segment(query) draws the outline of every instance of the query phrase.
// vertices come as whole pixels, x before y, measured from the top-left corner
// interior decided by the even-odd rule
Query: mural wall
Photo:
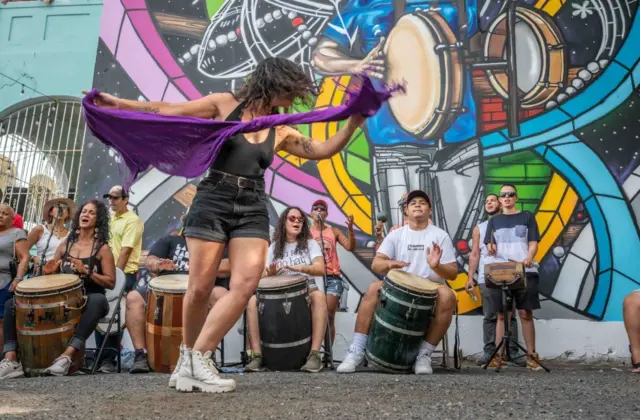
[[[356,310],[361,294],[374,277],[369,268],[374,252],[373,227],[380,212],[389,215],[389,225],[400,223],[399,198],[411,188],[427,189],[434,201],[434,223],[448,231],[457,247],[460,275],[449,284],[457,291],[462,313],[479,313],[479,304],[463,292],[472,227],[484,217],[481,204],[487,193],[496,192],[505,181],[518,185],[521,209],[533,211],[543,234],[537,257],[541,267],[542,318],[620,320],[622,297],[640,286],[640,274],[632,266],[640,250],[637,215],[640,210],[640,190],[638,93],[640,28],[636,0],[518,0],[516,30],[520,136],[510,137],[506,128],[508,87],[504,70],[482,68],[483,61],[504,59],[505,51],[505,0],[416,1],[362,0],[196,0],[191,2],[128,0],[112,0],[104,5],[93,86],[118,96],[143,100],[183,101],[238,88],[260,59],[279,55],[297,62],[323,87],[314,107],[338,106],[346,99],[338,85],[349,85],[354,74],[365,70],[378,81],[405,80],[409,94],[393,99],[356,134],[342,154],[317,163],[279,154],[267,174],[272,223],[287,204],[307,209],[319,197],[331,202],[328,223],[344,227],[346,216],[354,215],[358,248],[354,254],[341,253],[343,271],[350,284],[349,311]],[[145,222],[144,246],[147,250],[160,235],[175,232],[200,180],[169,177],[152,168],[133,185],[131,201]],[[94,197],[120,180],[117,155],[89,136],[84,156],[82,195]],[[298,128],[319,141],[333,135],[341,124],[322,123]]]

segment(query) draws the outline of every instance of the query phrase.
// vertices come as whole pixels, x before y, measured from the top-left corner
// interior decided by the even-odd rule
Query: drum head
[[[49,275],[36,277],[24,280],[18,283],[16,290],[19,293],[34,293],[54,291],[74,286],[81,283],[80,279],[77,275],[67,274],[57,274],[53,275]]]
[[[400,270],[390,270],[386,276],[388,280],[395,284],[415,292],[422,293],[432,293],[442,286],[424,277],[419,276]]]
[[[456,44],[455,36],[444,19],[435,12],[418,12],[403,16],[392,29],[384,46],[384,54],[389,64],[387,75],[387,82],[405,82],[407,87],[406,94],[392,97],[389,102],[392,113],[403,129],[422,138],[427,139],[445,130],[449,109],[459,107],[462,100],[462,67],[457,51],[446,49],[437,52],[436,47]]]
[[[151,280],[148,285],[149,289],[156,291],[160,291],[168,293],[174,293],[181,294],[186,292],[188,284],[188,274],[171,274],[157,277]]]
[[[278,289],[285,287],[293,286],[307,281],[307,278],[305,276],[297,275],[284,275],[280,276],[272,276],[263,278],[260,282],[258,288],[259,290],[263,290]]]

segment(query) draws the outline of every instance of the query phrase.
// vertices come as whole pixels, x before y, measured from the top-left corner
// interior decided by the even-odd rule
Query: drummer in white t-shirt
[[[445,284],[445,279],[452,280],[456,278],[458,271],[453,244],[447,232],[429,223],[431,212],[431,201],[425,192],[417,190],[409,193],[407,199],[407,214],[408,224],[390,233],[384,240],[378,250],[372,264],[372,271],[385,276],[391,269],[401,269],[409,273],[424,277],[434,282]],[[414,367],[415,374],[432,374],[431,354],[447,332],[455,310],[456,302],[455,293],[446,286],[438,289],[438,293],[433,320],[421,345]],[[358,312],[353,341],[344,360],[337,369],[337,373],[352,373],[364,360],[369,331],[377,304],[379,291],[383,285],[383,281],[375,281],[369,287],[361,302]]]
[[[320,351],[327,327],[328,314],[326,298],[323,292],[318,289],[316,278],[323,276],[325,268],[321,249],[319,245],[311,236],[308,220],[300,209],[296,207],[289,207],[281,215],[277,223],[273,236],[273,240],[269,248],[266,266],[263,277],[282,275],[302,275],[308,277],[309,294],[312,320],[312,335],[311,350],[306,363],[300,370],[315,373],[322,370],[322,361]],[[250,340],[249,362],[245,368],[247,372],[263,371],[262,362],[257,304],[255,295],[250,299],[247,309],[247,324]]]

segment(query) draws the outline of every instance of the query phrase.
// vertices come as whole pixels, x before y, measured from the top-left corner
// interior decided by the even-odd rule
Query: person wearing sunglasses
[[[538,272],[534,262],[540,239],[540,235],[534,215],[528,211],[520,211],[517,206],[518,198],[516,187],[511,184],[504,184],[500,190],[499,198],[503,214],[496,215],[489,220],[483,242],[488,246],[486,264],[509,261],[522,262],[525,267],[527,288],[523,290],[513,291],[515,305],[521,320],[524,339],[527,351],[526,366],[529,370],[543,370],[537,362],[538,358],[535,347],[535,328],[533,318],[533,310],[541,308],[538,291]],[[496,346],[501,342],[504,331],[504,318],[502,304],[502,289],[487,289],[490,299],[495,302],[497,311],[496,338]],[[499,354],[491,362],[490,367],[504,366]]]
[[[338,227],[330,227],[325,224],[328,214],[328,206],[326,201],[322,200],[317,200],[312,204],[311,211],[311,216],[314,222],[311,228],[311,232],[312,236],[324,250],[324,255],[326,263],[326,296],[329,315],[329,323],[331,335],[331,341],[333,344],[335,337],[335,316],[341,297],[344,292],[344,284],[341,275],[340,261],[337,252],[337,244],[339,244],[348,251],[354,251],[356,246],[353,224],[353,216],[348,216],[345,223],[347,227],[347,236]]]
[[[116,261],[116,266],[126,274],[125,291],[129,292],[134,288],[137,278],[137,274],[139,267],[139,262],[142,252],[142,237],[144,229],[144,224],[134,211],[128,209],[129,195],[122,185],[115,185],[103,196],[108,202],[111,212],[109,239],[109,245]],[[117,354],[111,349],[118,348],[118,342],[117,335],[111,334],[107,339],[107,345],[103,353],[103,360],[98,371],[105,373],[112,373],[117,370],[116,361]],[[96,331],[98,346],[102,343],[103,335]]]
[[[308,276],[309,297],[311,302],[312,330],[312,336],[311,349],[306,362],[301,371],[316,373],[322,370],[322,362],[320,352],[326,329],[328,316],[325,296],[319,289],[316,282],[324,273],[325,268],[320,247],[310,234],[308,222],[301,209],[294,207],[288,207],[281,215],[277,223],[273,241],[268,250],[267,264],[262,277],[281,275],[301,275]],[[250,338],[249,362],[245,368],[247,372],[263,371],[262,362],[257,304],[255,295],[250,299],[247,309],[247,326]]]

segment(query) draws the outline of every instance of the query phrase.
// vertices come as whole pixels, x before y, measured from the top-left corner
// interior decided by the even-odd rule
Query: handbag
[[[11,276],[11,280],[13,281],[17,276],[17,271],[18,267],[16,259],[16,250],[17,232],[14,237],[13,252],[13,258],[10,260],[9,265],[9,269]]]

